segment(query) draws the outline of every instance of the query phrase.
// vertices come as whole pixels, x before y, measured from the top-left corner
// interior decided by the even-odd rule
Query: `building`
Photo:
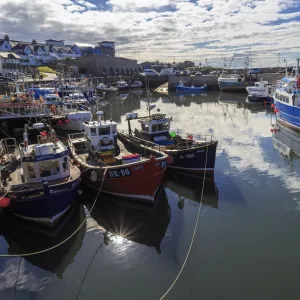
[[[77,66],[79,74],[86,74],[95,77],[100,77],[104,74],[111,76],[115,76],[119,75],[124,76],[139,72],[140,70],[136,60],[129,59],[116,57],[97,55],[91,55],[89,56],[81,57],[74,60],[64,62],[69,66]]]
[[[16,55],[15,53],[5,52],[0,52],[0,76],[7,77],[14,77],[19,75],[20,69],[20,56]]]
[[[12,52],[17,54],[20,58],[20,64],[23,66],[38,66],[48,64],[52,64],[59,60],[68,59],[74,59],[83,56],[94,55],[115,56],[115,46],[114,42],[108,41],[99,42],[95,45],[83,43],[75,43],[73,46],[69,45],[65,45],[65,40],[59,40],[49,39],[44,42],[46,43],[37,43],[36,39],[29,42],[11,40],[5,35],[4,39],[0,39],[0,52]]]
[[[98,42],[98,46],[100,49],[100,55],[115,56],[115,42],[109,41],[101,41],[103,42]]]
[[[91,44],[85,43],[76,43],[72,46],[72,50],[77,54],[81,56],[86,56],[94,54],[97,55],[111,56],[115,57],[115,43],[111,41],[101,41],[103,42],[98,42],[95,46]]]
[[[73,52],[80,56],[84,56],[91,55],[95,53],[95,46],[92,45],[87,43],[75,43],[72,47]]]

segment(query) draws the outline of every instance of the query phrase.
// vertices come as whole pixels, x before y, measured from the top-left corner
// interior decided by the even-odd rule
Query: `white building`
[[[16,55],[15,53],[7,52],[0,52],[0,76],[9,77],[11,77],[18,76],[20,71],[20,56]]]

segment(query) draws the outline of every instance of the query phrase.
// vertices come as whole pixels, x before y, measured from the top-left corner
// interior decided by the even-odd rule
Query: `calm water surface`
[[[152,94],[152,100],[163,113],[173,116],[173,128],[182,128],[184,132],[213,134],[219,141],[214,182],[206,182],[198,227],[190,257],[178,281],[165,299],[203,299],[207,300],[226,299],[236,300],[245,299],[298,299],[300,291],[299,281],[300,269],[300,183],[299,179],[300,161],[296,155],[286,155],[286,150],[270,133],[270,110],[260,105],[249,106],[244,101],[245,95],[220,94],[211,92],[206,95],[191,96],[165,95]],[[87,213],[88,219],[73,238],[59,248],[46,254],[27,257],[0,257],[0,299],[40,300],[65,299],[135,299],[158,300],[173,282],[185,259],[191,240],[201,199],[202,180],[187,180],[179,176],[169,176],[159,193],[156,210],[145,209],[135,205],[123,204],[116,199],[101,196],[90,216],[88,212],[95,197],[89,190],[84,190],[83,203],[73,209],[56,232],[38,233],[11,218],[4,215],[0,216],[1,227],[0,254],[20,254],[47,248],[64,239],[83,222]],[[125,95],[104,109],[107,115],[120,123],[120,128],[126,129],[125,112],[135,111],[142,115],[146,114],[146,103],[142,95]]]

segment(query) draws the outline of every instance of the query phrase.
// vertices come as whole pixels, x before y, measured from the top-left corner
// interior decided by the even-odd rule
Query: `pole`
[[[280,58],[280,53],[278,53],[278,67],[277,72],[279,72]]]

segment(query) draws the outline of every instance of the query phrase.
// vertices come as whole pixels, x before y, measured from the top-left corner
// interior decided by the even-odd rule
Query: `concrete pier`
[[[183,81],[186,86],[191,86],[192,84],[195,86],[203,86],[205,83],[208,87],[208,90],[219,90],[218,83],[218,76],[214,75],[202,75],[200,76],[169,76],[168,83],[168,87],[169,91],[174,91],[176,90],[175,85],[179,85],[179,81]],[[284,77],[284,74],[272,73],[266,73],[262,74],[259,74],[256,76],[252,78],[252,82],[257,81],[258,81],[262,78],[270,83],[275,82],[280,79]]]

